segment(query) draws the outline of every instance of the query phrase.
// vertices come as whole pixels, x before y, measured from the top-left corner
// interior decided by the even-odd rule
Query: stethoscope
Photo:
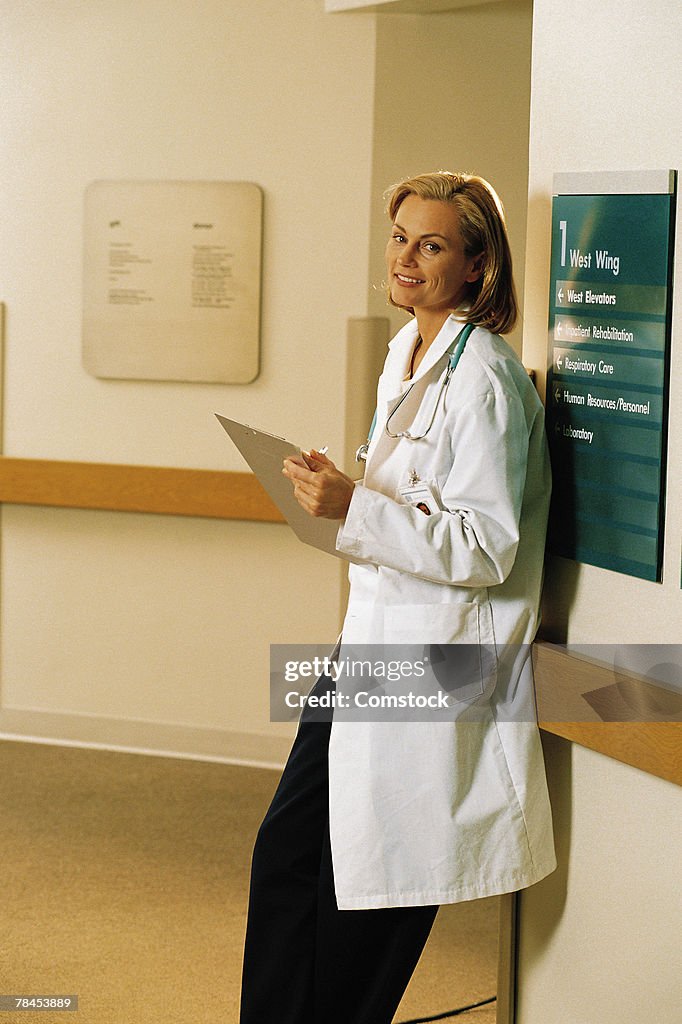
[[[464,326],[452,343],[448,351],[449,355],[447,367],[435,402],[430,420],[425,430],[419,434],[412,434],[409,430],[393,433],[389,427],[390,421],[406,399],[417,382],[415,380],[397,402],[388,415],[384,429],[390,438],[417,441],[426,437],[433,425],[441,399],[457,366],[466,345],[467,341],[475,326],[469,323]],[[367,441],[357,449],[355,457],[356,462],[366,461],[370,444],[375,430],[377,419],[377,410],[375,409]]]

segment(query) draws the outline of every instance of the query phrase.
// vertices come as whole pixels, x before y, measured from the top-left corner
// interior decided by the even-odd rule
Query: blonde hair
[[[392,186],[386,193],[388,215],[394,221],[400,206],[407,196],[414,195],[425,200],[433,200],[452,204],[458,212],[460,232],[466,258],[473,258],[483,255],[484,262],[483,272],[479,279],[469,285],[467,321],[496,333],[511,331],[517,319],[518,307],[513,279],[512,262],[502,204],[493,187],[484,179],[474,175],[439,171],[409,178]]]

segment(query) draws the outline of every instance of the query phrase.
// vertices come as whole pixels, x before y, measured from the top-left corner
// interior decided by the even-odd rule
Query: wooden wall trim
[[[680,698],[634,675],[614,672],[614,668],[573,655],[560,646],[538,641],[533,648],[533,655],[540,725],[541,729],[682,786],[682,724],[679,720]],[[607,719],[603,720],[594,707],[601,709]]]
[[[280,523],[285,521],[252,473],[0,457],[0,502],[53,507],[145,513]],[[623,695],[623,679],[616,680],[613,668],[580,658],[555,645],[538,641],[533,651],[540,723],[542,729],[682,786],[682,725],[666,706],[657,716],[650,683],[632,678],[626,697],[642,701],[646,712],[635,721],[621,720],[634,717],[627,706],[620,715],[618,704]],[[609,720],[604,721],[595,709],[594,691],[599,691],[607,698]]]
[[[232,519],[277,523],[285,521],[252,473],[93,463],[0,457],[0,502],[57,507]]]

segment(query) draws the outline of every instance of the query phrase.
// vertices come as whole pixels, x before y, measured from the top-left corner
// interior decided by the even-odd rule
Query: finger
[[[313,483],[308,483],[305,481],[294,481],[294,495],[301,506],[311,515],[319,515],[325,504],[323,490],[317,485],[317,480],[313,476]]]
[[[312,482],[315,476],[314,472],[304,465],[291,459],[285,459],[283,466],[282,473],[292,480],[296,480]]]
[[[294,496],[301,507],[305,512],[311,515],[315,515],[316,502],[300,485],[296,484],[294,487]]]
[[[309,468],[307,463],[305,459],[300,455],[290,455],[283,459],[283,465],[287,465],[289,463],[293,465],[296,465],[302,468]]]
[[[336,469],[335,465],[326,455],[314,449],[310,449],[309,457],[317,466],[332,469]]]

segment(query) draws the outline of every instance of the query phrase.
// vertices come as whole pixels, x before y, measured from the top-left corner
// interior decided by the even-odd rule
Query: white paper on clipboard
[[[225,417],[216,413],[216,417],[249,465],[266,492],[279,509],[298,538],[303,542],[347,561],[356,562],[362,561],[336,550],[336,542],[340,521],[311,516],[301,508],[294,496],[291,481],[282,474],[282,462],[288,455],[300,455],[301,448],[287,440]]]

